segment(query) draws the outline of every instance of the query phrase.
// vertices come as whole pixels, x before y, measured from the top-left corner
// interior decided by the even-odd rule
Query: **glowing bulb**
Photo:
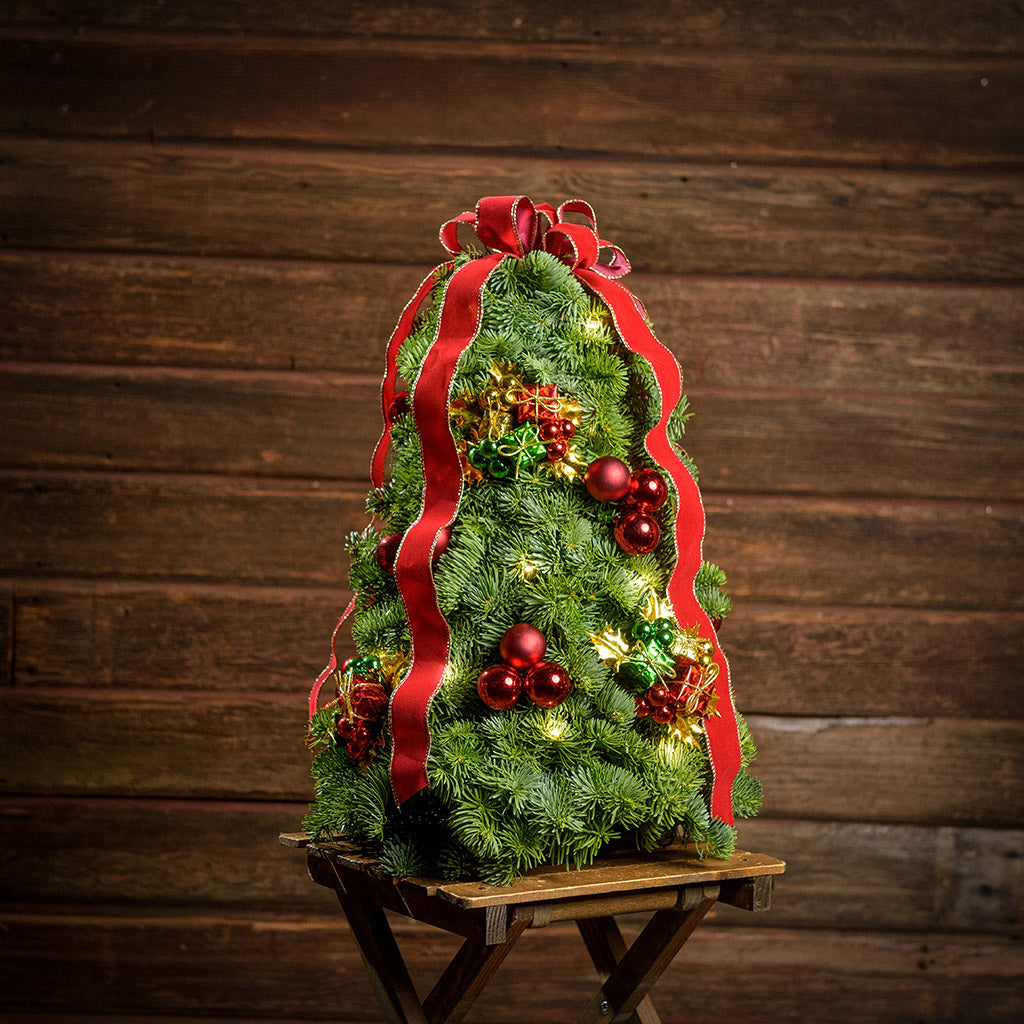
[[[566,730],[566,722],[559,718],[546,718],[541,727],[541,730],[544,736],[553,741],[559,741],[564,738]]]
[[[535,563],[524,557],[520,561],[519,566],[521,575],[526,579],[533,577],[539,570],[539,566]]]
[[[584,322],[584,329],[586,333],[592,337],[598,336],[602,333],[604,324],[596,315],[590,315]]]

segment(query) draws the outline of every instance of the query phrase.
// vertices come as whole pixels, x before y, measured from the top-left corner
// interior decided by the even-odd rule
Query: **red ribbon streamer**
[[[335,627],[331,637],[331,652],[329,661],[327,665],[317,678],[309,695],[309,722],[311,723],[316,712],[319,694],[323,684],[337,668],[336,638],[341,627],[355,607],[357,595],[354,595]]]
[[[597,236],[595,216],[588,203],[578,200],[563,203],[557,210],[520,196],[481,198],[475,212],[465,212],[441,227],[441,243],[454,255],[461,251],[456,234],[460,224],[471,225],[491,253],[464,265],[452,275],[444,291],[437,332],[421,368],[413,393],[412,407],[423,456],[425,487],[420,515],[405,534],[396,559],[396,581],[408,614],[413,647],[411,667],[393,694],[390,709],[392,740],[391,781],[399,805],[428,784],[425,767],[430,741],[427,717],[430,703],[441,684],[450,654],[450,630],[438,605],[430,559],[440,530],[453,524],[461,497],[464,476],[449,421],[450,392],[458,359],[479,333],[482,295],[488,276],[507,257],[521,258],[534,248],[543,248],[567,264],[579,281],[604,302],[626,347],[649,363],[661,394],[661,415],[644,442],[651,459],[666,471],[678,495],[679,507],[673,532],[677,558],[667,593],[680,625],[696,625],[701,635],[714,638],[715,631],[694,593],[694,578],[701,564],[705,514],[697,485],[669,441],[667,423],[682,394],[679,369],[672,354],[654,337],[636,297],[615,279],[630,271],[624,252]],[[719,670],[714,686],[718,715],[705,721],[713,776],[711,813],[732,825],[731,786],[741,764],[737,722],[730,689],[728,664],[716,641],[714,660]],[[432,281],[431,274],[408,305],[389,343],[388,364],[382,389],[385,429],[372,463],[374,485],[380,487],[390,434],[389,408],[394,396],[395,358]],[[563,221],[570,212],[585,217],[589,226]],[[611,254],[606,263],[598,260],[603,250]]]

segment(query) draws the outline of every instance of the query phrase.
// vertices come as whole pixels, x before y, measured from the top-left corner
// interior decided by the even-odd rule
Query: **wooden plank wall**
[[[664,1020],[940,1022],[1021,1020],[1024,785],[1022,690],[1024,443],[1024,192],[1024,37],[1018,4],[1002,0],[687,3],[287,2],[20,0],[0,12],[0,390],[0,640],[3,1001],[13,1020],[380,1020],[341,916],[275,836],[296,827],[310,793],[302,735],[304,698],[346,594],[341,537],[362,522],[381,347],[415,283],[440,256],[436,227],[484,194],[526,193],[540,201],[585,196],[636,269],[630,281],[685,368],[709,517],[708,554],[728,569],[737,610],[724,632],[741,702],[760,745],[765,813],[741,828],[740,845],[785,857],[790,866],[768,916],[721,910],[660,986]],[[530,935],[473,1021],[569,1021],[591,985],[581,946],[558,925]],[[443,936],[404,926],[417,979],[453,947]]]

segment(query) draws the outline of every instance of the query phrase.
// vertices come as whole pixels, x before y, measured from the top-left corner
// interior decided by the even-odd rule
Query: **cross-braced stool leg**
[[[626,1024],[680,949],[716,902],[719,887],[704,887],[700,901],[690,910],[657,910],[647,925],[621,959],[578,1020],[578,1024]]]
[[[576,923],[597,971],[603,982],[613,972],[627,951],[626,943],[613,916],[588,919],[578,919]],[[652,1004],[649,995],[640,1002],[628,1024],[661,1024],[660,1019]]]
[[[488,945],[469,938],[462,946],[423,1003],[429,1024],[460,1024],[474,1002],[489,982],[529,923],[528,920],[512,920],[504,942]]]
[[[367,973],[382,1009],[389,1024],[429,1024],[383,910],[378,905],[357,899],[339,888],[336,894],[357,942]]]

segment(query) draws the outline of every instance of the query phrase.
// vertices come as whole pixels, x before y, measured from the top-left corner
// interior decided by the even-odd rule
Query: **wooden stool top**
[[[720,900],[752,910],[766,909],[771,891],[771,876],[783,873],[786,863],[768,855],[736,850],[729,859],[701,858],[693,845],[674,843],[647,853],[636,851],[611,853],[578,870],[547,866],[532,869],[510,886],[495,886],[480,882],[452,882],[423,878],[394,879],[383,872],[375,858],[349,843],[340,840],[312,842],[304,833],[281,835],[281,844],[308,850],[313,880],[332,888],[357,886],[364,895],[374,894],[382,906],[425,920],[416,910],[429,903],[466,911],[522,905],[544,905],[550,908],[569,901],[576,906],[597,905],[597,899],[615,897],[624,909],[606,912],[619,913],[662,905],[667,897],[655,896],[688,887],[720,883]],[[571,916],[555,912],[554,920]]]

